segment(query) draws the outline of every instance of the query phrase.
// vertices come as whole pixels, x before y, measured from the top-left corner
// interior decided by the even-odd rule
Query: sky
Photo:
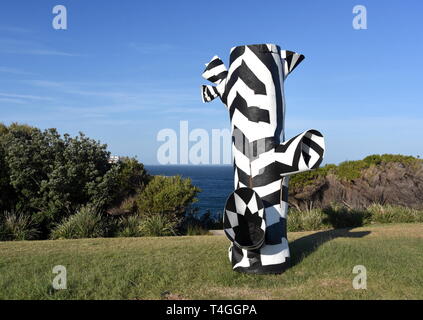
[[[342,161],[360,159],[370,154],[398,153],[416,156],[423,155],[423,88],[422,84],[423,64],[423,2],[419,0],[397,1],[362,0],[238,1],[153,1],[45,0],[41,1],[3,0],[0,4],[0,122],[7,124],[14,122],[26,123],[43,129],[54,127],[61,133],[77,134],[80,130],[90,137],[107,144],[113,155],[134,156],[146,164],[157,164],[157,149],[164,143],[157,140],[158,131],[169,128],[179,131],[180,121],[188,121],[190,131],[199,127],[208,131],[229,128],[229,115],[219,99],[207,104],[202,104],[199,87],[208,83],[201,76],[205,64],[217,53],[227,65],[231,46],[260,43],[274,43],[285,49],[304,54],[305,59],[285,82],[286,105],[286,138],[291,137],[312,127],[324,133],[326,141],[325,163],[338,163]],[[51,24],[55,16],[52,11],[55,5],[64,5],[67,10],[67,30],[55,30]],[[352,26],[354,5],[364,5],[367,10],[367,30],[357,30]]]

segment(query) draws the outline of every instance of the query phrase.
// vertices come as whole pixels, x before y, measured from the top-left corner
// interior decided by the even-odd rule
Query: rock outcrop
[[[342,163],[338,166],[330,165],[317,170],[314,174],[297,178],[292,178],[290,184],[289,199],[290,205],[301,209],[308,208],[322,208],[335,203],[345,205],[352,208],[362,208],[374,203],[399,205],[417,209],[423,209],[423,161],[417,158],[394,155],[368,156],[362,160]]]

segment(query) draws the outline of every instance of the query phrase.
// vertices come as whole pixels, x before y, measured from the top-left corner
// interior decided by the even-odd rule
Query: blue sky
[[[423,121],[422,58],[423,4],[420,0],[396,1],[330,0],[308,1],[150,1],[95,1],[71,0],[39,1],[5,0],[0,3],[0,121],[7,124],[16,121],[44,128],[55,127],[62,133],[76,134],[80,131],[107,144],[113,154],[136,156],[144,163],[156,164],[156,152],[161,143],[156,138],[158,131],[164,128],[179,128],[179,120],[188,120],[190,128],[219,129],[230,127],[228,115],[220,101],[202,104],[198,87],[207,82],[200,77],[205,64],[216,53],[227,63],[230,47],[237,45],[259,43],[275,43],[286,49],[304,54],[306,58],[286,82],[287,119],[287,138],[310,128],[317,128],[325,135],[327,147],[326,164],[358,159],[372,153],[398,153],[423,156]],[[65,5],[68,12],[68,30],[54,30],[52,8],[57,4]],[[356,4],[366,5],[368,30],[352,29],[353,9]]]

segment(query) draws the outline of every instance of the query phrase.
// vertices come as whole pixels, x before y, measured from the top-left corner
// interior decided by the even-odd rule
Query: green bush
[[[132,214],[136,213],[138,210],[136,203],[136,199],[135,196],[130,196],[126,198],[125,198],[120,205],[120,208],[125,212]]]
[[[136,200],[139,213],[144,216],[160,213],[161,214],[172,214],[178,217],[182,217],[185,213],[188,206],[197,201],[196,196],[200,189],[191,184],[191,179],[187,178],[184,179],[179,176],[166,177],[164,176],[154,176],[142,192],[138,195]]]
[[[320,209],[316,209],[300,211],[296,209],[293,209],[289,211],[287,228],[289,232],[303,231],[314,230],[329,229],[330,225],[326,221],[326,215]]]
[[[308,185],[315,183],[319,178],[324,177],[328,174],[335,171],[336,169],[336,165],[332,164],[328,164],[315,170],[313,170],[307,171],[290,176],[289,183],[290,187],[294,188],[295,189],[302,188]]]
[[[107,151],[107,146],[87,137],[82,133],[75,137],[71,137],[67,134],[60,135],[55,128],[43,130],[29,126],[14,123],[8,126],[0,124],[0,191],[0,211],[6,211],[14,208],[27,214],[40,226],[41,238],[46,238],[54,226],[65,218],[71,215],[79,208],[89,203],[93,203],[101,210],[122,206],[122,210],[132,212],[136,211],[135,201],[125,203],[124,199],[132,199],[135,194],[143,189],[150,179],[143,165],[134,158],[124,158],[116,164],[109,163],[110,152]]]
[[[408,223],[423,222],[423,211],[399,206],[387,205],[373,204],[367,208],[372,217],[372,221],[376,223]]]
[[[7,211],[13,209],[17,200],[16,197],[16,193],[11,184],[10,179],[10,171],[6,159],[6,153],[0,141],[0,200],[0,211]],[[1,138],[1,133],[0,136]]]
[[[142,236],[141,227],[141,219],[139,215],[131,215],[127,216],[124,216],[119,218],[118,227],[117,225],[118,230],[116,234],[116,236],[121,237],[138,237]]]
[[[30,216],[15,212],[4,212],[0,217],[0,240],[4,241],[11,240],[31,240],[36,239],[39,235],[39,231],[36,225],[33,220]]]
[[[369,167],[370,165],[371,164],[363,161],[345,161],[341,163],[340,163],[334,172],[339,177],[344,180],[351,181],[359,178],[361,174],[361,170],[362,170]]]
[[[173,236],[177,234],[177,228],[180,222],[177,218],[172,215],[168,214],[163,214],[157,213],[159,214],[152,214],[144,217],[141,221],[140,227],[140,231],[143,236]]]
[[[0,197],[1,210],[5,210],[4,206],[16,208],[32,216],[44,233],[44,238],[53,225],[75,212],[79,207],[88,203],[95,203],[102,208],[106,208],[114,201],[119,184],[119,167],[108,162],[110,154],[107,150],[107,146],[97,141],[88,138],[82,133],[75,137],[71,137],[66,134],[62,136],[54,129],[42,130],[24,125],[13,124],[7,127],[3,125],[0,131],[0,186],[3,191],[8,193],[8,198],[13,199],[13,203],[7,203]]]
[[[199,235],[204,232],[209,232],[206,230],[219,229],[223,229],[223,216],[221,212],[219,212],[216,214],[212,214],[210,210],[206,210],[205,212],[201,213],[197,207],[191,207],[186,213],[183,218],[180,228],[180,233],[189,235],[190,231],[192,236],[197,231]]]
[[[354,161],[346,161],[339,164],[333,172],[339,177],[349,181],[359,178],[361,175],[361,170],[368,168],[372,166],[379,165],[383,163],[388,163],[395,162],[400,163],[406,165],[415,165],[423,163],[421,159],[415,158],[411,156],[407,156],[395,154],[384,154],[380,155],[374,154],[376,155],[370,155],[366,157],[362,160]]]
[[[117,189],[115,191],[118,195],[118,200],[129,198],[136,193],[141,191],[148,183],[152,178],[145,169],[143,164],[139,162],[136,158],[123,157],[118,164],[119,166],[119,171],[117,179],[118,183]]]
[[[107,235],[107,230],[108,228],[104,218],[100,212],[92,205],[86,205],[78,210],[75,214],[65,218],[61,223],[54,228],[51,234],[51,239],[68,239],[91,238],[102,237]]]
[[[334,228],[339,228],[356,227],[361,226],[368,223],[371,218],[369,213],[365,210],[357,210],[348,208],[344,206],[338,205],[333,205],[323,209],[322,211],[326,216],[324,222],[330,225]]]
[[[412,223],[423,222],[423,210],[419,210],[398,206],[389,205],[373,204],[367,208],[362,210],[354,210],[338,204],[333,205],[323,209],[316,209],[300,211],[296,209],[290,209],[288,217],[288,231],[292,232],[297,231],[308,231],[332,228],[352,228],[367,225],[373,223]]]
[[[137,214],[138,210],[137,211],[136,198],[135,196],[128,196],[118,205],[111,208],[107,209],[107,213],[114,216],[126,215],[130,215]]]

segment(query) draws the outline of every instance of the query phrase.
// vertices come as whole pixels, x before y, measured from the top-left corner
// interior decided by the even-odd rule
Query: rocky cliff
[[[327,165],[314,171],[296,175],[290,178],[289,201],[292,206],[302,209],[307,208],[320,208],[336,203],[345,205],[352,208],[362,208],[374,203],[399,205],[423,210],[423,160],[409,156],[387,155],[371,155],[362,160],[344,162],[338,165]]]

